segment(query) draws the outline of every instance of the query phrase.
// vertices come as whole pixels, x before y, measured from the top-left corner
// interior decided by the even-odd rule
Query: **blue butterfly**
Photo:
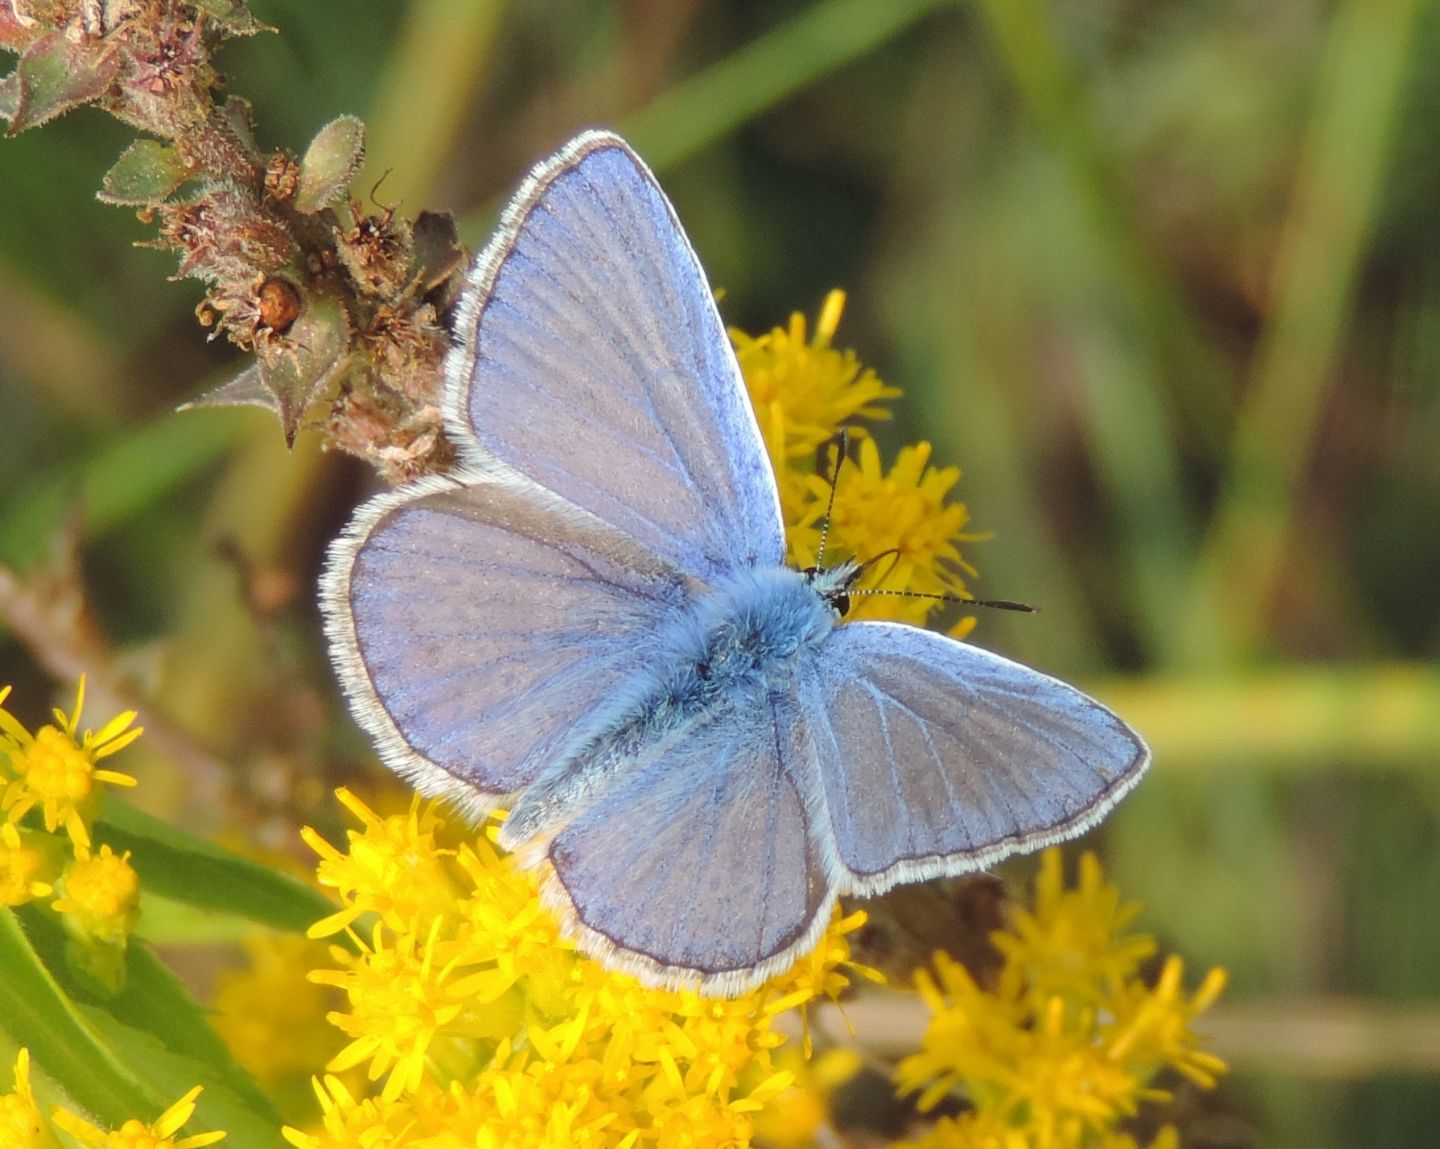
[[[1099,820],[1138,780],[1150,758],[1142,740],[1112,712],[1063,683],[984,651],[910,625],[842,619],[857,563],[807,573],[787,567],[778,491],[731,346],[696,256],[656,178],[621,138],[588,131],[533,170],[470,275],[447,368],[446,425],[463,465],[370,500],[331,547],[321,592],[332,656],[355,714],[390,766],[424,791],[456,800],[470,816],[508,806],[499,841],[541,872],[545,899],[585,951],[652,984],[728,996],[751,989],[816,944],[839,894],[874,895],[899,883],[976,871],[1012,853],[1078,835]]]

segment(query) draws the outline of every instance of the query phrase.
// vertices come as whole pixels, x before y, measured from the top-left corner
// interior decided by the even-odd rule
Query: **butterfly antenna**
[[[971,607],[980,607],[1026,613],[1035,613],[1038,608],[1028,604],[1007,600],[980,599],[952,594],[876,588],[862,588],[848,591],[851,597],[870,595],[883,595],[913,598],[921,598],[965,605]]]
[[[857,576],[867,571],[875,564],[887,557],[893,557],[896,561],[876,581],[881,581],[892,572],[900,556],[899,548],[890,548],[875,555],[861,563],[856,572]]]
[[[849,596],[878,595],[926,599],[970,606],[1034,614],[1036,608],[1030,605],[1010,600],[978,599],[954,594],[878,588],[849,589]],[[848,428],[841,427],[832,441],[838,446],[830,481],[831,490],[825,515],[822,521],[821,534],[815,569],[824,569],[824,558],[838,484],[839,471],[847,452],[848,444]],[[890,548],[874,555],[858,565],[853,574],[856,578],[885,558],[893,558],[897,564],[901,554],[898,548]],[[888,569],[882,579],[892,572]]]
[[[824,560],[838,483],[838,473],[848,450],[848,430],[842,427],[831,441],[836,443],[838,448],[830,478],[830,492],[826,511],[822,521],[820,541],[815,566],[820,569],[824,569]]]
[[[373,205],[382,211],[389,209],[393,210],[392,205],[386,205],[381,203],[377,198],[379,189],[388,178],[394,168],[386,168],[371,188],[370,195],[370,199]]]

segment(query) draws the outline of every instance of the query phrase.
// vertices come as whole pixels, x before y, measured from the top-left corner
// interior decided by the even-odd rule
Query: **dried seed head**
[[[256,272],[276,271],[291,262],[297,248],[286,226],[262,207],[251,189],[218,184],[196,199],[180,204],[160,205],[160,235],[153,245],[181,252],[180,274],[219,282],[232,281],[249,283]]]
[[[409,287],[414,276],[411,231],[408,221],[396,218],[392,208],[375,215],[361,216],[361,206],[355,202],[352,207],[359,222],[346,232],[335,231],[338,256],[360,293],[388,300],[395,299]]]
[[[259,324],[278,334],[286,333],[300,314],[302,303],[302,296],[296,287],[287,280],[279,277],[267,277],[261,283],[257,292]]]
[[[267,162],[263,180],[263,184],[266,197],[275,203],[287,203],[293,200],[299,185],[300,167],[294,157],[285,151],[277,151],[270,156]]]

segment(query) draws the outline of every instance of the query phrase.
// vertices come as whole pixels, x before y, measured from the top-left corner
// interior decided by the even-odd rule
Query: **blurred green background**
[[[816,308],[832,285],[850,293],[839,340],[906,393],[881,444],[931,439],[939,463],[959,463],[975,527],[996,536],[971,547],[981,593],[1037,603],[1038,617],[984,617],[977,641],[1094,689],[1152,739],[1156,770],[1096,836],[1121,890],[1147,903],[1146,924],[1199,971],[1224,964],[1234,986],[1205,1028],[1232,1063],[1205,1144],[1435,1145],[1440,1119],[1440,344],[1440,10],[1419,0],[1141,0],[483,1],[385,0],[355,4],[252,0],[253,11],[280,32],[229,45],[220,57],[232,91],[254,102],[262,144],[297,149],[339,112],[361,114],[371,133],[364,187],[402,211],[452,210],[475,247],[526,166],[587,124],[619,127],[660,172],[734,323],[754,333]],[[90,109],[0,145],[0,670],[24,719],[44,715],[54,677],[89,669],[101,695],[143,705],[140,801],[199,827],[286,848],[328,787],[369,754],[337,706],[311,592],[323,548],[371,479],[306,436],[287,454],[274,418],[249,409],[173,414],[174,405],[224,381],[242,361],[194,324],[199,285],[170,282],[172,257],[132,247],[150,233],[132,214],[96,203],[93,190],[133,133]]]

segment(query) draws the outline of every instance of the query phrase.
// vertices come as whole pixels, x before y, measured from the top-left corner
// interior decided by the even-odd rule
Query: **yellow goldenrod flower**
[[[191,1119],[195,1108],[195,1101],[203,1087],[195,1086],[151,1124],[147,1124],[133,1118],[128,1120],[117,1130],[107,1132],[78,1116],[58,1107],[52,1111],[52,1121],[88,1149],[195,1149],[215,1143],[227,1137],[225,1132],[209,1132],[176,1139],[174,1135]]]
[[[860,365],[853,352],[831,347],[844,304],[844,292],[833,291],[825,301],[812,339],[807,340],[805,317],[795,313],[789,325],[754,338],[732,328],[731,335],[779,485],[791,562],[802,568],[816,563],[827,508],[831,505],[831,480],[835,479],[834,506],[829,521],[827,560],[855,558],[863,562],[884,555],[863,577],[860,588],[970,597],[963,576],[976,573],[959,552],[959,544],[979,537],[964,533],[969,514],[964,504],[945,502],[960,476],[959,469],[930,467],[931,445],[922,443],[902,449],[888,472],[882,465],[878,447],[856,419],[888,419],[884,402],[901,394]],[[885,594],[852,597],[851,618],[882,618],[922,625],[942,604],[939,599]],[[844,426],[857,443],[855,465],[842,467],[837,477],[820,451]],[[951,631],[959,638],[974,626],[968,618]]]
[[[492,1002],[477,1015],[466,1016],[467,1031],[476,1036],[500,1037],[513,1031],[514,1020],[526,1011],[547,1019],[565,1015],[575,988],[575,956],[573,943],[561,936],[554,918],[536,899],[534,880],[503,860],[504,856],[495,841],[498,823],[491,821],[477,839],[460,847],[456,859],[471,888],[460,903],[473,960],[487,966],[461,987]]]
[[[845,293],[836,289],[826,297],[812,338],[807,338],[805,316],[794,312],[787,328],[777,328],[755,338],[733,328],[730,334],[780,487],[787,526],[798,522],[809,509],[807,478],[814,473],[819,449],[835,436],[840,427],[857,418],[878,420],[890,417],[882,402],[897,397],[901,391],[882,382],[870,368],[861,366],[853,351],[839,351],[831,346],[844,307]],[[857,425],[851,433],[862,439],[867,432]]]
[[[1027,1038],[1025,1014],[1014,1002],[984,992],[964,967],[944,954],[936,954],[934,975],[922,969],[917,976],[917,990],[933,1015],[923,1039],[921,1051],[902,1060],[896,1077],[903,1093],[919,1091],[918,1108],[929,1111],[943,1098],[964,1086],[977,1107],[984,1108],[981,1095],[988,1091],[991,1082],[1009,1076],[1008,1066],[1019,1061]]]
[[[1008,983],[1000,990],[1002,997],[1028,994],[1037,1010],[1054,995],[1085,1007],[1097,1008],[1134,978],[1142,963],[1155,954],[1155,942],[1147,936],[1122,933],[1138,916],[1142,908],[1136,903],[1121,904],[1116,888],[1105,882],[1098,858],[1087,850],[1080,858],[1078,880],[1074,889],[1065,888],[1061,851],[1048,849],[1041,855],[1032,908],[1014,910],[1007,929],[991,939],[1007,959],[1002,976]]]
[[[1168,1065],[1204,1088],[1213,1088],[1226,1067],[1224,1061],[1196,1047],[1198,1040],[1188,1024],[1216,1000],[1226,985],[1224,970],[1211,969],[1191,999],[1186,1000],[1182,985],[1183,963],[1178,956],[1168,956],[1154,989],[1134,981],[1121,987],[1112,1001],[1115,1019],[1103,1028],[1110,1055],[1156,1066]]]
[[[457,948],[439,942],[441,918],[433,918],[428,936],[423,938],[407,931],[396,936],[388,947],[383,926],[376,924],[372,944],[345,972],[316,971],[311,980],[343,989],[352,1007],[350,1012],[335,1011],[326,1016],[331,1022],[354,1040],[326,1066],[330,1071],[342,1071],[369,1060],[369,1080],[375,1081],[388,1074],[381,1097],[387,1101],[419,1087],[430,1046],[442,1029],[457,1018],[463,1009],[452,986],[446,984],[454,970],[454,960],[444,961],[444,954]]]
[[[64,861],[57,843],[53,837],[36,832],[20,831],[13,823],[0,824],[0,906],[19,906],[37,898],[48,897],[53,889],[53,880],[59,873]]]
[[[833,1093],[854,1078],[863,1065],[859,1054],[853,1049],[833,1048],[811,1058],[799,1051],[786,1051],[777,1057],[777,1063],[793,1075],[792,1084],[777,1099],[777,1103],[756,1114],[755,1125],[757,1136],[770,1149],[806,1149],[820,1142],[821,1131],[828,1126],[830,1118],[829,1102]]]
[[[31,809],[39,806],[47,832],[63,827],[76,847],[90,847],[89,825],[97,811],[102,792],[97,782],[126,787],[137,785],[133,776],[97,767],[99,762],[125,748],[143,733],[141,728],[130,728],[137,714],[133,711],[122,712],[96,731],[78,731],[85,694],[85,678],[81,677],[72,714],[54,710],[56,725],[47,724],[32,735],[2,706],[10,688],[0,691],[0,757],[11,780],[0,798],[0,808],[10,823],[19,823]]]
[[[391,930],[403,930],[414,920],[428,921],[432,917],[454,910],[457,890],[440,860],[449,852],[437,848],[434,834],[441,821],[415,797],[407,814],[382,818],[344,788],[336,791],[340,801],[362,822],[362,830],[347,832],[349,849],[342,853],[309,827],[302,828],[301,837],[321,858],[316,874],[320,885],[334,890],[345,908],[313,925],[307,933],[311,938],[326,937],[345,928],[366,913],[378,913]]]
[[[509,1147],[746,1145],[756,1117],[791,1085],[794,1073],[774,1066],[772,1053],[785,1039],[773,1026],[778,1011],[838,993],[848,985],[849,934],[864,916],[836,917],[814,954],[754,992],[732,1000],[706,999],[692,992],[652,990],[577,953],[544,909],[535,878],[494,845],[495,823],[457,850],[438,845],[445,824],[433,805],[384,821],[348,793],[342,798],[365,828],[350,836],[351,850],[363,845],[365,882],[354,881],[349,857],[310,834],[328,879],[342,878],[348,912],[325,920],[329,931],[347,930],[358,951],[331,950],[340,968],[314,972],[312,980],[342,990],[348,1006],[329,1017],[352,1041],[327,1067],[333,1072],[366,1063],[372,1080],[385,1079],[374,1097],[357,1098],[334,1076],[314,1083],[323,1113],[320,1128],[285,1134],[301,1149],[369,1145],[405,1129],[406,1144]],[[430,916],[403,921],[392,911],[417,873],[424,874]],[[368,922],[363,942],[355,927]]]
[[[314,1089],[320,1103],[322,1126],[318,1132],[309,1133],[287,1127],[281,1131],[287,1140],[298,1149],[368,1149],[372,1146],[400,1144],[401,1136],[414,1125],[415,1116],[408,1104],[389,1103],[367,1098],[358,1101],[339,1078],[328,1075],[323,1079],[313,1078]]]
[[[124,945],[139,914],[139,878],[129,862],[130,852],[118,856],[105,844],[94,854],[84,847],[77,847],[76,859],[66,871],[60,883],[61,895],[54,900],[51,907],[64,918],[67,926],[78,936],[106,943]]]
[[[30,1081],[30,1062],[28,1049],[22,1047],[18,1053],[14,1070],[12,1092],[0,1096],[0,1145],[8,1149],[50,1149],[56,1142],[34,1099]]]
[[[1154,988],[1140,978],[1140,964],[1155,951],[1152,939],[1123,933],[1139,910],[1121,903],[1091,854],[1082,857],[1078,887],[1064,889],[1058,849],[1043,855],[1033,909],[1014,913],[1010,925],[991,938],[1005,961],[993,988],[982,988],[962,965],[938,954],[933,975],[923,970],[917,979],[919,992],[933,1013],[919,1052],[903,1060],[896,1073],[901,1092],[919,1093],[918,1106],[925,1111],[953,1093],[974,1107],[962,1117],[941,1122],[910,1149],[951,1149],[958,1146],[1051,1147],[1134,1147],[1116,1128],[1146,1101],[1165,1098],[1150,1082],[1167,1065],[1208,1087],[1225,1068],[1219,1059],[1198,1049],[1190,1023],[1216,999],[1224,984],[1222,971],[1212,971],[1192,997],[1182,991],[1180,959],[1169,958]],[[1173,1144],[1163,1132],[1152,1145],[1162,1147]]]
[[[883,468],[875,441],[865,438],[856,449],[855,466],[842,467],[838,476],[826,543],[829,559],[853,557],[863,562],[879,558],[860,581],[859,588],[969,597],[963,575],[976,573],[962,555],[957,544],[980,537],[963,532],[969,517],[965,504],[945,502],[961,473],[957,467],[930,467],[931,447],[927,442],[903,448],[888,472]],[[922,625],[943,604],[937,599],[878,594],[852,596],[850,618],[882,618]],[[814,563],[819,548],[822,523],[830,494],[829,477],[809,476],[811,503],[806,516],[788,532],[796,563],[803,566]]]

